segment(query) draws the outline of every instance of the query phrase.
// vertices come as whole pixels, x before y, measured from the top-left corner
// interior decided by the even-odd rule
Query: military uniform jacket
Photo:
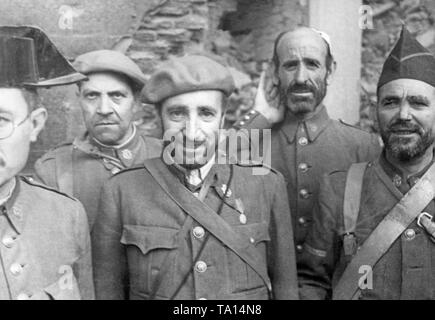
[[[319,205],[315,207],[313,225],[306,242],[304,251],[298,271],[301,288],[301,298],[308,299],[323,299],[331,296],[331,291],[344,271],[345,267],[349,261],[343,255],[343,237],[344,229],[343,206],[346,171],[338,171],[325,176],[320,188]],[[430,239],[429,234],[414,221],[393,244],[373,268],[372,289],[367,288],[361,291],[360,299],[435,299],[435,244]],[[402,175],[382,157],[377,161],[369,164],[364,174],[361,197],[360,209],[355,232],[358,247],[362,245],[369,235],[410,188],[414,185],[427,169],[415,176],[407,178]],[[434,216],[435,212],[434,200],[423,210]]]
[[[17,177],[15,188],[10,198],[0,208],[1,212],[0,219],[0,256],[1,260],[0,279],[0,299],[94,299],[94,293],[92,273],[90,241],[86,214],[80,202],[58,192],[34,183],[32,179]]]
[[[215,237],[211,235],[197,261],[193,261],[209,230],[194,219],[190,228],[182,230],[188,216],[181,206],[169,196],[156,181],[147,169],[140,167],[122,172],[110,179],[103,189],[101,199],[101,211],[93,231],[94,255],[94,271],[97,299],[148,299],[160,270],[167,268],[166,274],[162,275],[162,283],[155,295],[155,299],[167,299],[171,297],[187,271],[193,271],[174,299],[268,299],[270,295],[266,284],[254,269]],[[203,202],[198,199],[177,179],[159,157],[145,162],[149,164],[164,167],[163,179],[176,182],[168,185],[174,195],[188,193],[184,201],[197,214],[203,215],[201,220],[222,234],[222,230],[229,227],[246,241],[237,245],[244,250],[249,246],[261,257],[256,262],[266,269],[272,286],[272,296],[276,299],[297,299],[296,271],[290,215],[283,178],[275,172],[262,176],[251,175],[253,168],[234,165],[233,179],[220,216],[225,221],[214,224],[216,213],[224,195],[230,172],[230,165],[214,165],[209,174],[213,174],[213,182]],[[168,262],[165,258],[171,250],[176,250],[175,259]],[[242,211],[246,216],[246,222],[239,218]],[[208,208],[214,211],[209,215]],[[229,233],[222,237],[231,237]],[[235,239],[223,239],[230,242]]]
[[[287,117],[283,122],[276,125],[272,128],[271,139],[271,166],[283,174],[287,184],[287,192],[293,219],[293,229],[295,233],[295,244],[298,259],[302,250],[304,242],[311,224],[313,208],[318,196],[320,182],[322,175],[337,169],[347,169],[352,163],[368,161],[376,159],[380,152],[380,147],[377,136],[341,122],[329,118],[325,107],[321,106],[317,112],[312,118],[302,121]],[[252,112],[234,126],[244,128],[265,128],[267,121],[260,115]]]
[[[137,130],[132,140],[121,148],[117,149],[111,148],[105,148],[92,143],[88,135],[86,134],[80,138],[76,138],[73,143],[68,143],[60,146],[49,151],[35,163],[35,168],[36,176],[44,183],[65,193],[70,194],[82,202],[88,215],[88,219],[91,231],[97,214],[98,201],[103,183],[110,177],[123,169],[128,168],[143,162],[147,158],[159,157],[161,152],[161,144],[160,140],[150,137],[143,136]]]

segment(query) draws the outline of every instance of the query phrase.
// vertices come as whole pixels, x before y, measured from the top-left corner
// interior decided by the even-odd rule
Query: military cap
[[[137,64],[127,56],[117,51],[111,50],[99,50],[93,51],[78,56],[74,62],[73,65],[78,71],[86,75],[97,72],[113,72],[125,75],[132,81],[139,90],[143,88],[147,79]]]
[[[399,79],[413,79],[423,81],[435,87],[435,57],[414,38],[404,26],[403,26],[400,37],[384,64],[378,84],[378,89],[388,82]]]
[[[216,90],[221,91],[228,96],[234,91],[235,86],[234,81],[229,70],[223,65],[207,57],[200,55],[189,55],[178,58],[173,58],[165,62],[161,66],[150,78],[144,91],[145,99],[147,103],[158,103],[166,99],[177,95],[194,91],[205,90]]]
[[[0,26],[0,87],[47,87],[70,84],[86,79],[86,77],[76,71],[64,56],[60,53],[56,47],[42,30],[36,27],[30,26]]]

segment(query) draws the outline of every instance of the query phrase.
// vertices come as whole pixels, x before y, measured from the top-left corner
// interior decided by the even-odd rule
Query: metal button
[[[255,110],[251,110],[250,109],[249,114],[253,115],[257,113],[256,112]]]
[[[11,248],[13,245],[15,241],[15,239],[13,237],[9,236],[5,236],[2,240],[3,245],[8,248]]]
[[[16,276],[20,275],[23,269],[23,266],[21,264],[17,263],[13,263],[10,268],[10,272],[15,276]]]
[[[198,300],[207,300],[207,298],[201,297],[202,298],[198,298]]]
[[[194,228],[192,232],[195,238],[200,239],[204,237],[205,233],[205,232],[204,228],[203,228],[199,226],[198,226]]]
[[[128,160],[132,159],[132,153],[129,149],[125,149],[121,151],[121,153],[122,157]]]
[[[308,165],[305,163],[300,163],[298,167],[300,171],[304,173],[308,171]]]
[[[413,229],[406,229],[404,235],[405,233],[405,238],[408,240],[413,240],[415,237],[415,230]]]
[[[119,171],[120,173],[120,169],[116,167],[115,166],[112,170],[111,168],[111,173],[114,175],[118,173]]]
[[[310,194],[309,193],[306,189],[301,189],[299,193],[302,198],[305,199],[309,198]]]
[[[34,179],[32,177],[28,177],[28,181],[30,182],[34,182]]]
[[[195,270],[200,273],[202,273],[206,271],[207,269],[207,264],[203,261],[200,261],[196,262],[195,266]]]
[[[244,118],[245,120],[249,120],[250,118],[250,116],[249,115],[245,115]]]
[[[246,123],[243,121],[242,121],[240,122],[240,126],[242,126]]]
[[[255,239],[251,237],[250,239],[249,239],[252,244],[256,243],[255,242]]]
[[[308,143],[308,139],[305,137],[301,137],[300,139],[299,137],[298,143],[303,146],[307,145]]]
[[[20,293],[16,298],[16,300],[26,300],[30,299],[29,295],[28,295],[24,293]]]
[[[303,248],[303,246],[302,245],[298,245],[297,244],[296,249],[298,252],[302,252]]]
[[[304,225],[306,221],[305,220],[303,217],[300,217],[298,220],[299,224]]]

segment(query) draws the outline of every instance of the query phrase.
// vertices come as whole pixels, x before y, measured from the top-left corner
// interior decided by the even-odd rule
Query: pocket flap
[[[124,225],[122,235],[120,242],[125,245],[133,245],[139,248],[143,254],[147,254],[149,251],[160,248],[167,249],[172,249],[177,247],[177,235],[180,230],[162,227],[153,227],[137,225]]]
[[[271,241],[269,233],[268,224],[265,222],[261,222],[259,223],[255,223],[244,225],[240,225],[235,227],[235,230],[246,236],[250,241],[254,240],[253,244],[257,244],[262,241]]]

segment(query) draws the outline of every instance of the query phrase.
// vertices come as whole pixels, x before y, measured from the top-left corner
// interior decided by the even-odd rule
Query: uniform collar
[[[406,193],[410,188],[414,186],[416,182],[420,179],[434,162],[434,158],[424,169],[417,173],[412,175],[407,175],[388,161],[385,155],[385,149],[379,159],[379,164],[390,180],[395,186],[398,189],[403,193]]]
[[[124,168],[129,167],[134,163],[135,156],[140,149],[140,145],[141,141],[140,134],[135,125],[133,125],[133,131],[131,137],[125,142],[121,145],[113,146],[105,145],[92,139],[87,131],[80,137],[78,137],[74,140],[73,145],[82,151],[97,158],[109,159],[107,160],[112,161],[119,162]]]
[[[21,187],[21,182],[19,178],[15,176],[15,186],[10,196],[6,202],[0,206],[2,214],[6,215],[9,221],[18,234],[20,234],[22,230],[23,226],[24,212],[23,208],[23,204],[18,197],[20,193]]]
[[[198,169],[192,170],[188,170],[181,166],[175,163],[169,166],[170,171],[185,185],[189,185],[193,187],[200,187],[200,186],[207,176],[209,174],[213,174],[212,169],[215,163],[215,159],[213,156],[205,165]]]
[[[286,113],[286,117],[282,125],[281,129],[286,136],[289,143],[291,143],[295,140],[299,126],[303,126],[304,131],[305,131],[310,142],[313,142],[327,126],[331,119],[330,118],[327,112],[326,108],[322,103],[315,112],[310,118],[302,120],[294,117],[288,112]]]

